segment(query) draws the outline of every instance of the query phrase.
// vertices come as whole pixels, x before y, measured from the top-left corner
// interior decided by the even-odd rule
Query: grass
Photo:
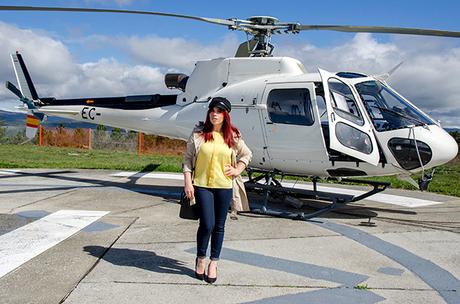
[[[361,284],[356,286],[355,285],[354,289],[363,290],[368,290],[370,289],[367,284]]]
[[[460,197],[460,165],[458,161],[454,161],[447,164],[440,166],[435,169],[434,176],[428,187],[428,192],[434,192],[453,196]],[[367,178],[378,181],[391,182],[391,188],[396,188],[405,189],[416,190],[413,186],[406,182],[400,180],[393,176],[386,177],[379,177]],[[416,181],[421,177],[421,174],[416,174],[412,176]]]
[[[154,155],[152,154],[139,156],[135,153],[118,151],[100,150],[90,150],[70,148],[43,147],[32,145],[6,145],[0,145],[0,168],[64,168],[87,169],[107,169],[116,170],[141,171],[181,172],[182,156]],[[460,197],[460,161],[457,160],[437,168],[436,169],[433,181],[429,185],[428,191]],[[380,177],[368,178],[372,180],[391,182],[391,188],[398,188],[415,190],[413,186],[394,177]],[[416,174],[413,179],[420,178]]]
[[[103,150],[92,150],[69,148],[43,147],[31,145],[0,145],[0,168],[64,168],[87,169],[110,169],[114,170],[147,171],[181,172],[182,156],[144,155],[138,156],[137,154],[128,152]]]

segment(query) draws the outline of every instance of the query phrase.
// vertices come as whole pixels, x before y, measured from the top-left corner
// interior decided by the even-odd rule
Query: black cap
[[[229,112],[231,111],[231,104],[226,98],[222,97],[214,97],[209,104],[209,109],[211,109],[215,107],[217,107],[226,111]]]

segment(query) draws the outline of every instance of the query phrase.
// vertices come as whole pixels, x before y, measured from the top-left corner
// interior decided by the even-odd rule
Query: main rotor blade
[[[378,33],[401,34],[415,35],[434,36],[451,37],[455,37],[460,38],[460,32],[452,31],[448,31],[428,29],[408,28],[391,27],[371,26],[352,26],[330,25],[300,25],[295,28],[301,30],[326,30],[346,32],[357,32]]]
[[[250,32],[251,29],[256,31],[261,30],[266,30],[273,31],[273,24],[269,26],[253,23],[252,21],[235,19],[229,19],[211,18],[194,16],[178,14],[148,11],[110,9],[81,8],[69,7],[46,7],[24,6],[0,6],[0,11],[49,11],[66,12],[109,13],[139,14],[142,15],[154,15],[181,18],[189,19],[221,25],[228,26],[232,29],[236,29]],[[398,34],[419,35],[430,36],[453,37],[460,38],[460,32],[428,29],[392,27],[374,26],[359,26],[337,25],[304,25],[293,23],[276,23],[274,26],[289,26],[290,30],[294,32],[302,30],[326,30],[346,32],[358,32],[377,33]]]
[[[150,11],[125,10],[111,9],[95,9],[91,8],[57,7],[45,7],[23,6],[0,6],[0,11],[47,11],[70,12],[81,12],[114,13],[136,14],[147,15],[153,15],[173,17],[183,18],[201,21],[220,25],[231,26],[235,25],[235,22],[230,20],[215,18],[209,18],[169,13],[156,12]]]

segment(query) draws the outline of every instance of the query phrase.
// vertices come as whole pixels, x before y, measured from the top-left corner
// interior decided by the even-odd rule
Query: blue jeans
[[[218,189],[199,187],[195,187],[195,196],[199,214],[200,221],[197,233],[197,257],[205,258],[209,241],[211,237],[211,260],[219,260],[219,258],[222,247],[224,236],[224,229],[228,211],[232,197],[232,189]]]

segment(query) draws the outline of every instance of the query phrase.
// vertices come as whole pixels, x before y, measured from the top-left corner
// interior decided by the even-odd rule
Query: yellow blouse
[[[232,149],[228,147],[223,138],[222,134],[218,132],[213,132],[213,140],[203,143],[200,148],[196,161],[195,167],[194,180],[193,184],[198,187],[232,189],[232,178],[224,174],[225,165],[231,165],[231,161]]]

